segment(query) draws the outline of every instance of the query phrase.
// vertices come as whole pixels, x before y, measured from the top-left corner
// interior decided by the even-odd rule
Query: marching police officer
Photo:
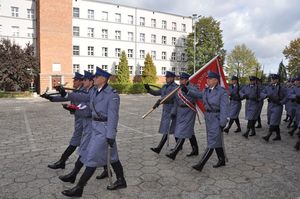
[[[240,92],[240,96],[242,99],[246,99],[245,112],[245,117],[247,121],[248,119],[247,127],[247,131],[242,135],[246,138],[248,138],[248,136],[252,136],[256,135],[255,128],[255,123],[258,118],[259,114],[260,103],[259,98],[260,93],[260,89],[259,85],[256,84],[256,79],[258,79],[254,76],[250,76],[249,78],[250,82],[248,85],[243,87]],[[250,130],[251,130],[251,134],[249,135]]]
[[[219,85],[219,81],[220,75],[214,72],[208,72],[208,78],[207,82],[208,86],[203,93],[192,91],[194,90],[189,90],[188,95],[201,99],[205,106],[205,110],[206,110],[204,114],[205,118],[206,129],[207,135],[207,147],[204,154],[200,160],[197,164],[192,167],[198,171],[202,171],[203,167],[210,157],[215,149],[218,157],[218,163],[212,167],[217,168],[225,165],[225,160],[226,158],[224,150],[223,137],[223,129],[227,123],[227,119],[229,103],[229,98],[228,94],[224,88]]]
[[[180,75],[180,85],[181,89],[176,92],[174,102],[174,106],[172,109],[171,115],[172,119],[176,119],[175,130],[174,134],[176,139],[177,139],[175,148],[169,153],[165,155],[174,160],[176,157],[177,153],[181,150],[183,145],[186,138],[189,138],[193,149],[189,156],[198,155],[198,146],[197,141],[195,135],[194,128],[197,111],[195,107],[196,98],[187,95],[188,91],[191,90],[197,91],[198,89],[194,86],[187,82],[190,76],[188,73],[182,72]]]
[[[228,125],[224,130],[224,132],[228,133],[234,121],[236,123],[237,127],[237,128],[234,132],[236,133],[241,132],[240,122],[239,119],[239,115],[241,108],[242,105],[240,96],[239,92],[240,90],[240,86],[238,82],[239,80],[237,76],[232,76],[231,80],[231,84],[229,88],[230,96],[230,105],[229,116],[230,120]]]
[[[174,103],[174,96],[172,96],[168,101],[163,104],[163,107],[161,119],[159,130],[159,132],[163,135],[161,140],[157,147],[153,148],[150,149],[153,151],[159,154],[164,145],[168,138],[168,134],[174,134],[175,120],[171,119],[171,111],[173,107]],[[148,84],[145,84],[145,88],[149,94],[156,96],[161,96],[161,97],[156,103],[153,107],[154,109],[158,107],[159,106],[162,99],[175,89],[176,89],[178,85],[174,82],[176,76],[174,72],[166,71],[166,84],[164,84],[162,88],[158,90],[152,90]]]
[[[79,114],[78,111],[74,110],[72,111],[76,112],[74,114],[74,131],[70,141],[69,145],[66,150],[65,150],[61,156],[60,160],[52,164],[49,164],[48,167],[52,169],[60,169],[58,168],[64,169],[65,167],[65,163],[69,157],[76,149],[80,144],[82,136],[83,128],[82,119]],[[83,90],[82,89],[82,83],[83,75],[77,72],[75,72],[75,76],[73,78],[73,88],[78,90],[79,91]],[[48,99],[52,102],[61,102],[68,101],[68,100],[60,96],[49,96]],[[72,101],[71,100],[71,104],[79,105],[78,104],[78,102]]]
[[[258,118],[256,122],[257,122],[257,126],[254,128],[262,128],[261,119],[261,113],[263,108],[264,102],[264,100],[259,100],[259,107],[258,114]],[[263,88],[262,79],[257,78],[257,82],[255,82],[259,85],[258,87],[260,88],[260,92],[262,91],[264,87]]]
[[[94,79],[95,91],[89,94],[80,93],[79,95],[71,93],[67,95],[63,88],[60,89],[61,95],[71,99],[77,100],[83,102],[89,102],[92,113],[92,134],[86,153],[85,158],[82,159],[82,163],[86,166],[85,170],[76,186],[71,189],[63,191],[61,194],[72,197],[81,197],[83,192],[84,187],[90,178],[94,173],[97,167],[101,167],[107,165],[107,157],[109,146],[111,147],[111,165],[118,179],[111,185],[107,186],[107,190],[114,190],[127,187],[126,181],[124,177],[123,166],[119,160],[116,141],[117,128],[119,116],[119,110],[120,100],[119,96],[113,88],[108,85],[108,80],[111,74],[97,67]]]
[[[264,135],[263,139],[268,142],[273,132],[276,132],[276,137],[272,140],[276,141],[281,140],[280,131],[280,123],[282,115],[283,110],[283,106],[285,103],[287,98],[286,97],[287,92],[286,91],[285,87],[279,84],[279,75],[275,74],[271,74],[270,76],[271,80],[271,84],[265,87],[261,93],[260,95],[261,99],[269,98],[268,99],[267,117],[269,128],[269,132],[265,137]]]
[[[297,107],[295,100],[288,98],[286,103],[285,106],[286,114],[287,116],[286,121],[289,122],[287,126],[287,128],[290,128],[292,123],[293,123],[296,111],[296,105]],[[295,85],[294,86],[295,78],[290,78],[287,84],[287,95],[289,96],[293,93]]]
[[[293,87],[288,91],[290,96],[289,98],[291,102],[291,109],[292,115],[294,115],[291,119],[289,125],[292,129],[288,132],[290,135],[291,136],[293,136],[295,131],[296,131],[298,126],[297,121],[298,121],[297,110],[297,100],[295,96],[296,91],[298,86],[299,86],[299,81],[296,79],[298,79],[297,77],[293,79],[294,81]]]

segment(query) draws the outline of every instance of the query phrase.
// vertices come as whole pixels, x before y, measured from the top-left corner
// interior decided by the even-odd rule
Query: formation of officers
[[[198,163],[192,167],[197,170],[201,171],[215,149],[219,161],[212,167],[216,168],[225,166],[227,158],[224,145],[223,132],[228,133],[234,122],[237,127],[235,133],[242,132],[239,118],[239,114],[242,107],[242,100],[245,100],[245,117],[248,122],[246,130],[242,135],[246,138],[257,135],[255,129],[262,127],[260,116],[265,98],[268,102],[267,115],[267,122],[269,126],[269,132],[263,138],[267,143],[274,132],[275,134],[274,141],[281,141],[280,124],[284,106],[285,106],[287,127],[292,129],[288,132],[292,137],[298,128],[299,138],[295,146],[296,150],[300,150],[300,76],[289,80],[286,85],[280,84],[279,75],[275,74],[270,75],[271,82],[268,86],[263,86],[260,79],[252,76],[248,78],[250,82],[247,86],[240,86],[238,77],[233,76],[228,91],[221,87],[219,74],[214,72],[208,72],[207,79],[207,86],[202,92],[189,81],[190,75],[186,73],[180,73],[179,79],[180,85],[175,84],[176,75],[172,72],[166,71],[166,83],[159,89],[154,90],[146,83],[145,88],[149,94],[161,97],[153,106],[153,110],[162,104],[162,113],[159,131],[162,137],[158,145],[150,149],[158,155],[165,144],[169,140],[170,134],[174,135],[176,145],[165,155],[174,161],[176,156],[183,146],[185,139],[189,139],[192,150],[187,156],[197,156],[199,152],[194,129],[195,122],[199,118],[195,102],[199,100],[204,104],[205,110],[204,114],[207,137],[207,147]],[[116,177],[116,181],[107,187],[108,191],[127,187],[122,165],[119,159],[116,141],[119,112],[120,98],[118,94],[108,83],[111,74],[97,67],[95,75],[84,70],[84,76],[76,72],[73,81],[74,92],[66,92],[63,86],[56,87],[60,95],[50,95],[45,93],[41,96],[53,102],[71,101],[71,104],[63,104],[64,108],[74,115],[74,131],[68,146],[57,162],[47,165],[52,169],[64,169],[69,156],[78,148],[78,158],[71,172],[58,178],[64,182],[75,183],[77,175],[84,165],[85,170],[74,188],[62,191],[63,195],[71,197],[81,197],[85,186],[94,173],[97,167],[103,167],[103,172],[95,178],[101,180],[113,174],[108,166],[112,167]],[[172,91],[176,91],[173,95],[169,95]]]

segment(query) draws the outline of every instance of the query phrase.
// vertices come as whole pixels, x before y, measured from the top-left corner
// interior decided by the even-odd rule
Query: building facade
[[[0,35],[11,39],[21,45],[29,41],[36,46],[36,52],[40,59],[40,88],[42,92],[47,86],[51,89],[53,84],[70,82],[73,73],[77,71],[82,73],[85,69],[93,73],[97,66],[113,74],[118,70],[119,57],[122,51],[125,51],[128,58],[129,69],[131,77],[133,78],[142,74],[144,63],[144,59],[148,52],[152,57],[159,77],[163,77],[167,69],[177,73],[185,70],[187,57],[185,52],[187,35],[192,31],[192,18],[189,17],[115,4],[94,0],[61,0],[57,1],[41,0],[36,1],[30,0],[14,0],[8,1],[0,0],[1,7],[0,22]],[[15,27],[19,27],[18,33]]]

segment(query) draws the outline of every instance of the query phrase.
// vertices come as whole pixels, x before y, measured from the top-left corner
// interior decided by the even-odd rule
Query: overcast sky
[[[282,52],[285,46],[293,39],[300,37],[300,0],[109,0],[103,0],[105,1],[143,8],[188,16],[190,16],[194,13],[205,16],[211,16],[221,22],[221,28],[223,31],[223,40],[228,53],[233,49],[235,45],[245,43],[249,48],[253,50],[260,63],[264,66],[265,73],[276,72],[279,64],[282,59],[287,63],[284,59]]]

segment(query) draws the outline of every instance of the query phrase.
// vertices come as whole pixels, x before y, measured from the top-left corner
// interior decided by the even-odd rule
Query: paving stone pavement
[[[229,161],[225,167],[215,169],[211,167],[217,160],[215,152],[201,173],[190,168],[199,161],[200,156],[189,158],[185,156],[191,151],[190,143],[186,142],[183,149],[178,155],[175,162],[165,157],[166,147],[158,156],[148,149],[157,145],[161,137],[157,132],[160,120],[161,108],[153,112],[150,116],[143,120],[141,116],[153,105],[157,98],[149,95],[121,95],[120,119],[118,129],[118,145],[120,158],[123,165],[128,185],[127,189],[112,191],[106,191],[107,180],[96,180],[94,175],[84,190],[83,198],[93,199],[100,198],[126,198],[130,199],[141,198],[170,198],[174,199],[181,198],[204,198],[208,199],[215,198],[278,198],[282,199],[293,198],[300,198],[300,153],[292,149],[297,139],[287,135],[286,122],[281,125],[283,142],[276,142],[264,143],[261,137],[267,133],[265,105],[262,116],[264,129],[257,129],[257,135],[247,140],[242,137],[240,133],[236,134],[231,131],[225,138],[226,151]],[[37,98],[33,99],[0,99],[0,198],[10,199],[15,198],[49,199],[54,198],[60,199],[65,197],[61,194],[62,190],[70,188],[74,185],[60,181],[57,176],[68,173],[72,168],[77,157],[74,153],[67,163],[66,169],[55,171],[47,168],[47,164],[56,161],[67,146],[73,129],[73,117],[63,109],[59,103],[51,103],[43,99]],[[204,122],[202,118],[202,125],[196,124],[196,135],[201,153],[206,148],[206,136]],[[245,130],[244,111],[240,115],[243,128]],[[170,140],[170,147],[174,146],[173,136]],[[96,174],[103,172],[100,167]]]

